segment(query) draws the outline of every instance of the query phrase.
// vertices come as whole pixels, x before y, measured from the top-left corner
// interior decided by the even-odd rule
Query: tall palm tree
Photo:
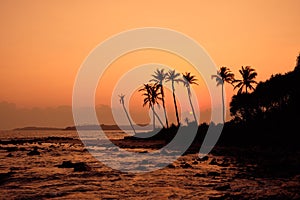
[[[160,69],[156,69],[156,70],[152,76],[154,78],[150,80],[150,82],[152,81],[156,83],[157,83],[160,88],[161,97],[164,113],[167,128],[169,128],[167,116],[166,112],[164,96],[164,90],[163,83],[166,77],[166,73],[164,73],[164,69],[158,70]]]
[[[169,70],[166,76],[166,80],[167,82],[171,82],[172,86],[173,98],[175,110],[178,127],[180,125],[180,121],[179,120],[177,104],[176,102],[175,89],[174,83],[176,83],[174,82],[178,83],[182,81],[180,78],[177,77],[180,77],[180,74],[175,72],[175,70]]]
[[[195,84],[198,85],[197,80],[193,74],[192,76],[190,72],[184,72],[186,73],[181,75],[183,75],[183,80],[182,80],[184,85],[187,89],[188,96],[194,118],[196,124],[198,124],[194,109],[191,99],[191,93],[190,86],[191,84]]]
[[[238,84],[234,86],[234,89],[239,88],[238,93],[239,94],[243,92],[243,88],[245,87],[245,92],[248,93],[248,88],[249,90],[253,90],[255,89],[252,85],[257,83],[254,79],[256,78],[257,74],[254,69],[249,66],[246,66],[245,69],[242,65],[242,69],[239,70],[239,71],[242,76],[242,80],[236,80],[232,83],[236,83]]]
[[[145,96],[143,106],[147,105],[148,103],[149,107],[150,109],[151,107],[153,114],[153,129],[155,129],[155,115],[162,126],[163,128],[163,124],[161,120],[155,111],[154,107],[156,103],[158,105],[159,105],[158,100],[161,100],[161,97],[159,97],[160,94],[158,90],[159,90],[159,88],[157,84],[152,85],[148,84],[144,84],[144,87],[139,90],[140,91],[144,91],[143,96]]]
[[[129,122],[134,133],[135,135],[136,133],[136,132],[130,118],[128,113],[124,104],[124,99],[125,95],[121,94],[120,96],[119,94],[120,99],[120,103],[121,103],[125,112]]]
[[[217,75],[212,75],[211,77],[212,79],[215,78],[217,82],[217,86],[221,85],[222,87],[222,97],[223,115],[223,123],[225,123],[225,108],[224,91],[224,83],[226,82],[232,84],[233,84],[234,80],[234,75],[230,70],[229,68],[223,66],[217,71]]]

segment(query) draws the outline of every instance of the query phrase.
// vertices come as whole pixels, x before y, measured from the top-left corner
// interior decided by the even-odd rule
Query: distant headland
[[[58,130],[62,131],[77,130],[99,130],[99,125],[81,125],[79,126],[68,126],[63,128],[53,127],[45,127],[29,126],[18,128],[12,129],[15,131],[51,131]],[[114,125],[108,125],[102,124],[100,125],[102,130],[127,130],[131,129],[131,127],[127,125],[120,125],[122,126]],[[138,124],[135,128],[139,130],[148,130],[147,124]]]

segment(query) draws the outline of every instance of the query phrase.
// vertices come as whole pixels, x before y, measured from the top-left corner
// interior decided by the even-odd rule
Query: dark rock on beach
[[[26,154],[30,156],[36,155],[40,155],[40,153],[37,149],[37,147],[35,147],[34,150],[31,151]]]
[[[90,168],[86,163],[82,162],[78,162],[80,163],[74,163],[74,172],[91,171],[89,170],[91,170],[91,166]]]
[[[73,163],[70,161],[62,161],[64,162],[60,165],[56,165],[56,167],[61,168],[73,168],[74,167],[74,163]]]
[[[70,161],[62,161],[64,162],[60,165],[56,165],[56,167],[61,168],[72,168],[74,169],[74,173],[75,172],[90,171],[91,169],[87,164],[83,162],[73,163]]]
[[[215,190],[220,191],[225,191],[231,189],[231,188],[229,184],[224,184],[226,185],[223,185],[215,187]]]
[[[14,175],[14,172],[8,172],[6,173],[0,173],[0,185],[8,180],[8,178],[10,178],[13,173]]]
[[[209,164],[212,165],[218,165],[217,161],[214,157],[210,162]]]
[[[196,177],[206,177],[206,175],[202,173],[197,173],[193,176]]]
[[[189,168],[193,168],[192,167],[189,163],[185,163],[180,166],[185,169]]]
[[[208,172],[207,176],[220,176],[220,173],[218,172]]]
[[[9,155],[8,153],[6,157],[13,157],[13,156],[10,152]]]
[[[201,162],[203,161],[206,161],[210,158],[207,156],[205,156],[201,158],[196,159]]]

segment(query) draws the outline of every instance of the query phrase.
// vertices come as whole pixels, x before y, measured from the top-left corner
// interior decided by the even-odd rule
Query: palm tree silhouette
[[[150,109],[151,107],[153,114],[153,131],[155,128],[155,115],[162,126],[163,128],[163,124],[161,120],[155,111],[154,107],[156,103],[158,105],[159,105],[158,100],[161,100],[161,97],[159,97],[160,93],[158,90],[159,90],[159,88],[157,84],[152,85],[148,84],[144,84],[144,87],[139,90],[140,91],[144,91],[143,96],[145,96],[143,106],[147,105],[148,103],[149,107]]]
[[[256,89],[251,85],[253,84],[257,84],[257,82],[253,80],[256,78],[257,74],[254,69],[249,66],[246,66],[244,69],[243,65],[241,70],[239,70],[239,71],[242,76],[242,80],[236,80],[232,83],[236,83],[238,84],[234,86],[234,89],[239,88],[238,93],[238,94],[242,93],[244,86],[245,88],[245,92],[248,93],[248,89],[252,90]]]
[[[198,83],[196,83],[197,80],[193,74],[192,76],[190,72],[184,72],[186,73],[181,75],[183,75],[183,79],[182,81],[184,85],[187,89],[188,96],[194,118],[196,124],[198,124],[194,109],[191,99],[191,93],[190,86],[191,84],[195,84],[198,85]]]
[[[175,92],[175,88],[174,84],[175,82],[178,83],[182,81],[180,78],[177,78],[181,75],[180,74],[175,72],[175,70],[169,70],[166,76],[166,81],[169,82],[169,80],[172,84],[173,99],[174,103],[175,110],[178,127],[180,124],[179,119],[177,106]]]
[[[154,78],[150,80],[150,82],[152,81],[156,83],[157,83],[160,88],[161,98],[164,111],[165,121],[166,119],[166,124],[167,128],[169,128],[167,116],[166,112],[164,96],[164,92],[163,83],[166,78],[166,73],[164,73],[164,69],[158,70],[160,69],[156,69],[156,70],[152,76]]]
[[[125,95],[121,94],[120,96],[119,94],[120,99],[120,103],[121,103],[125,112],[129,122],[134,133],[135,135],[136,133],[136,132],[130,118],[128,113],[124,104],[124,99]]]
[[[217,75],[212,75],[211,77],[212,79],[215,78],[217,82],[217,86],[221,85],[222,87],[222,97],[223,115],[223,123],[225,123],[225,108],[224,91],[224,83],[226,82],[232,84],[233,84],[234,80],[234,75],[230,70],[229,68],[223,66],[217,71]]]

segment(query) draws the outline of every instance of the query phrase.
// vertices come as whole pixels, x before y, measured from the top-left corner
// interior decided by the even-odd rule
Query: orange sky
[[[258,71],[258,80],[264,80],[274,73],[282,73],[292,70],[295,65],[295,60],[300,50],[300,15],[299,11],[300,1],[296,0],[268,0],[264,1],[258,0],[252,1],[238,0],[222,1],[203,1],[199,0],[189,1],[170,0],[158,1],[121,0],[105,1],[47,0],[43,1],[33,0],[24,1],[10,0],[1,0],[0,5],[0,75],[0,100],[14,103],[19,107],[50,107],[62,105],[71,105],[73,84],[78,69],[91,50],[102,41],[115,34],[130,29],[151,26],[169,28],[183,33],[193,38],[204,47],[218,66],[224,65],[229,67],[237,74],[238,69],[243,65],[251,65]],[[230,87],[227,87],[228,101],[233,93]],[[147,59],[138,58],[139,62],[148,61]],[[126,64],[137,62],[131,60]],[[163,60],[158,55],[157,60]]]

